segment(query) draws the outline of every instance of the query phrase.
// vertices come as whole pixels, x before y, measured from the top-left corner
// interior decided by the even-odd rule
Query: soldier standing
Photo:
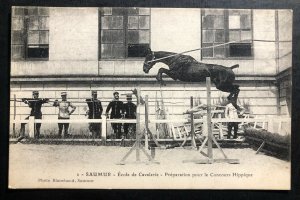
[[[118,92],[114,92],[113,95],[114,95],[114,99],[110,102],[106,110],[106,115],[108,116],[109,111],[111,110],[110,115],[110,119],[118,119],[122,118],[123,110],[123,102],[119,100],[119,94]],[[115,134],[117,139],[121,139],[121,123],[112,123],[112,127],[114,131],[114,135]]]
[[[86,99],[87,104],[89,108],[88,113],[88,119],[101,119],[101,117],[103,110],[101,103],[101,101],[97,99],[97,91],[92,91],[92,98],[88,99]],[[101,138],[101,128],[100,123],[89,123],[89,129],[92,134],[93,139],[94,138],[99,137]]]
[[[67,93],[65,92],[61,92],[62,101],[55,100],[53,106],[58,107],[59,107],[58,119],[66,120],[70,119],[70,115],[75,111],[76,107],[71,104],[71,102],[67,101]],[[69,123],[58,123],[59,132],[58,133],[59,137],[63,136],[62,135],[62,131],[64,128],[64,137],[68,137],[69,136],[68,131],[69,127]],[[68,110],[71,108],[71,111]]]
[[[238,119],[239,117],[239,115],[237,114],[244,115],[242,114],[246,111],[245,110],[242,106],[236,104],[236,102],[233,98],[231,98],[226,106],[225,111],[225,118],[228,119]],[[240,123],[236,122],[228,122],[228,130],[227,139],[230,139],[231,137],[232,127],[234,131],[233,139],[237,139],[238,125]],[[239,111],[236,107],[236,105],[239,109]]]
[[[48,102],[50,100],[47,98],[43,98],[45,99],[38,98],[39,96],[39,92],[37,91],[33,91],[33,98],[23,98],[22,101],[23,102],[28,105],[31,109],[30,115],[25,118],[25,120],[28,120],[30,116],[34,116],[36,120],[37,119],[42,119],[42,115],[41,108],[43,104]],[[34,138],[38,139],[40,135],[40,133],[41,123],[35,123],[35,131]],[[20,136],[19,141],[23,139],[25,135],[25,127],[26,123],[21,123]]]
[[[131,94],[127,94],[126,97],[127,101],[128,102],[124,104],[125,119],[136,119],[136,112],[137,106],[133,103],[132,102],[132,96]],[[133,133],[137,132],[136,131],[136,124],[126,123],[124,123],[124,131],[125,137],[127,137],[129,129],[130,128],[132,128]]]

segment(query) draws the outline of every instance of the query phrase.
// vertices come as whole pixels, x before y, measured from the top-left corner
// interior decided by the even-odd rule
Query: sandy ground
[[[126,160],[126,165],[117,165],[130,149],[130,147],[100,146],[25,144],[19,143],[10,145],[9,156],[9,184],[11,188],[152,188],[161,189],[165,188],[186,189],[290,189],[290,162],[285,161],[269,156],[262,154],[256,155],[254,150],[246,148],[242,149],[224,149],[224,151],[229,158],[235,159],[239,159],[240,164],[219,163],[207,164],[183,163],[182,161],[188,159],[204,159],[205,157],[195,150],[183,149],[156,149],[155,154],[155,159],[160,164],[153,164],[145,162],[140,163],[136,163],[136,152],[134,151]],[[218,149],[213,149],[214,158],[224,158]],[[141,152],[141,161],[148,161],[142,152]]]

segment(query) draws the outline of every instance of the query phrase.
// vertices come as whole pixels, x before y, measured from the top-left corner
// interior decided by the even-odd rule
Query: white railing
[[[47,124],[58,123],[97,123],[101,124],[102,136],[105,140],[107,137],[107,124],[116,123],[138,123],[136,119],[108,119],[105,115],[100,119],[64,119],[66,120],[60,119],[35,119],[34,116],[30,116],[28,120],[12,120],[12,123],[16,124],[17,123],[28,123],[28,133],[29,137],[34,137],[34,123],[43,123]],[[245,118],[247,119],[241,118],[236,119],[216,118],[212,118],[210,122],[215,123],[238,122],[244,124],[253,123],[253,127],[257,129],[257,123],[262,123],[262,126],[259,128],[265,129],[271,132],[280,132],[282,127],[282,123],[290,123],[292,118],[284,117],[275,118],[273,117],[266,117],[264,118]],[[190,123],[190,120],[186,119],[175,119],[171,120],[167,119],[148,119],[148,123],[161,123],[159,124],[168,123],[181,123],[183,124]],[[193,123],[206,123],[206,119],[194,119]],[[278,123],[278,129],[275,131],[274,128],[274,123]],[[145,120],[140,120],[139,123],[144,122],[145,124]],[[266,126],[267,123],[267,128]]]

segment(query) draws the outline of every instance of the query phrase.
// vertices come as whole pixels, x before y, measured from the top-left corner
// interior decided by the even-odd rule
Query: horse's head
[[[143,71],[146,73],[148,73],[151,68],[152,68],[155,63],[156,62],[153,62],[151,61],[155,60],[154,52],[152,52],[150,48],[148,48],[146,54],[145,60],[143,66]]]

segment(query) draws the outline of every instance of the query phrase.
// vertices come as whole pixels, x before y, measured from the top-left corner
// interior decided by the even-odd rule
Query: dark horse
[[[231,70],[240,66],[238,64],[231,67],[226,67],[221,65],[201,63],[197,61],[192,57],[188,55],[176,54],[176,53],[160,51],[155,52],[148,48],[146,56],[143,67],[143,72],[148,73],[149,71],[156,63],[161,62],[165,64],[169,67],[169,70],[164,68],[159,68],[156,78],[160,83],[164,85],[162,77],[163,73],[175,80],[178,80],[186,82],[202,82],[206,81],[206,77],[211,77],[211,81],[215,84],[216,88],[221,91],[230,93],[227,98],[234,101],[236,103],[239,91],[239,86],[232,83],[235,81],[235,73]]]

